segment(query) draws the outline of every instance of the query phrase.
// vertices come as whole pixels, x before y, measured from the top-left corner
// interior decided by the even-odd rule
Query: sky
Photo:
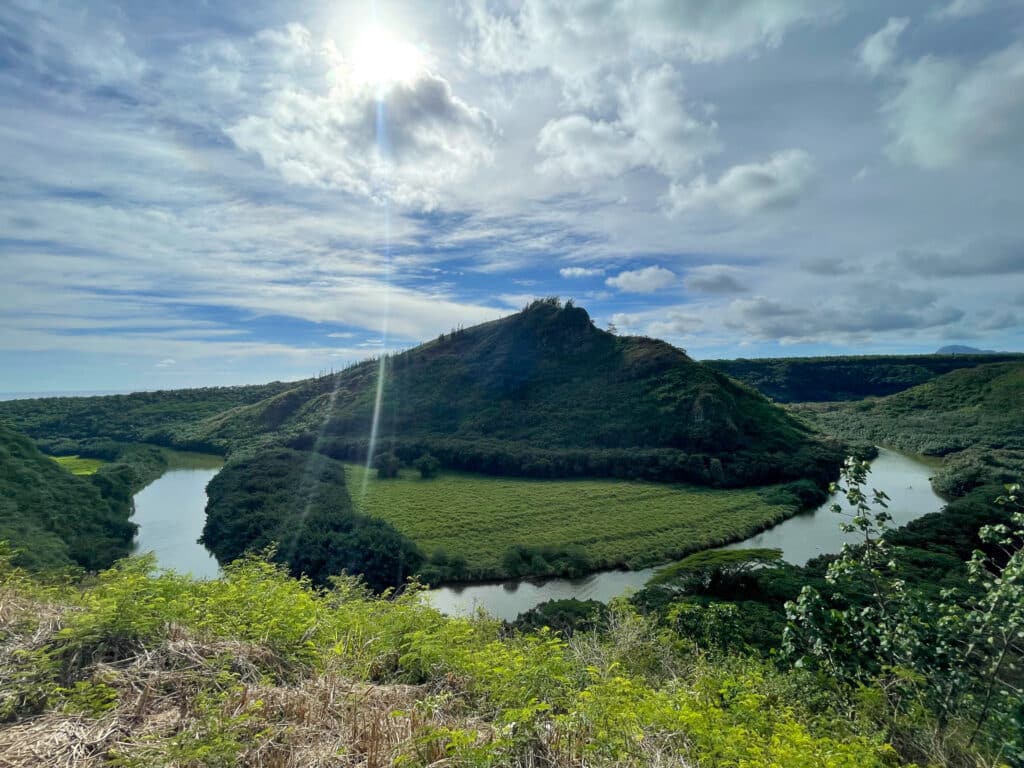
[[[406,2],[78,2],[6,0],[0,9],[0,392],[124,390],[262,382],[306,377],[516,311],[535,297],[560,296],[588,309],[598,326],[663,338],[700,358],[930,352],[948,343],[1024,351],[1024,4],[1019,0],[561,0]]]

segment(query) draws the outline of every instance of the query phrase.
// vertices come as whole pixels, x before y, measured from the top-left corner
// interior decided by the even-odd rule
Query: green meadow
[[[441,548],[449,557],[465,557],[468,579],[505,576],[502,560],[509,548],[519,545],[582,546],[593,569],[621,566],[641,567],[678,558],[694,551],[742,538],[792,514],[794,506],[765,503],[759,488],[718,490],[694,486],[614,480],[546,480],[499,477],[446,471],[434,479],[423,480],[413,470],[404,470],[398,479],[382,480],[362,465],[346,464],[346,483],[357,510],[387,520],[416,543],[428,556]]]
[[[95,474],[98,470],[105,462],[100,459],[81,457],[77,455],[65,456],[52,457],[56,462],[74,475],[85,476]]]

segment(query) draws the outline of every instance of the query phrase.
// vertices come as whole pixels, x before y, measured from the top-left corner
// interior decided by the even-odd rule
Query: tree
[[[413,467],[419,471],[423,479],[427,479],[435,477],[440,469],[441,465],[439,460],[428,452],[423,454],[413,462]]]
[[[886,534],[891,517],[886,510],[887,496],[879,490],[865,492],[869,464],[850,457],[841,472],[845,486],[833,485],[845,494],[854,511],[843,529],[864,534],[857,546],[848,545],[827,570],[826,579],[833,591],[827,596],[806,585],[796,601],[787,603],[786,651],[799,665],[811,664],[850,685],[878,693],[891,739],[898,735],[904,723],[919,719],[922,710],[932,713],[935,735],[917,747],[928,761],[947,763],[951,752],[966,751],[981,741],[1009,762],[1024,759],[1024,692],[1021,688],[1021,660],[1024,656],[1024,523],[1020,485],[1007,486],[1007,494],[996,500],[1010,511],[1009,524],[983,527],[978,536],[990,552],[977,551],[966,565],[968,590],[944,589],[938,601],[928,600],[920,590],[910,589],[900,574],[904,548],[892,545]]]
[[[374,466],[377,470],[379,479],[392,479],[397,477],[401,463],[398,457],[392,452],[378,454],[374,461]]]

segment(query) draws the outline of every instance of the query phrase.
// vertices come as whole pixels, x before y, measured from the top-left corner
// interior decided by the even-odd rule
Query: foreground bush
[[[893,749],[825,703],[830,695],[804,673],[783,673],[750,658],[710,658],[619,605],[601,633],[579,633],[569,642],[547,631],[504,637],[497,621],[446,618],[423,604],[415,583],[398,596],[374,597],[356,581],[345,579],[324,590],[288,576],[281,567],[251,558],[230,565],[222,579],[203,582],[153,570],[152,559],[128,559],[87,587],[39,587],[5,559],[0,566],[0,707],[9,724],[0,728],[0,765],[36,765],[43,754],[51,765],[189,766],[450,765],[537,765],[880,766],[897,764]]]

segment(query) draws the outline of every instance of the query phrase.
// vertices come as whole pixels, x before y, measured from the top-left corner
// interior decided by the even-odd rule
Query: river
[[[551,579],[544,581],[517,581],[482,584],[455,585],[430,591],[430,601],[437,609],[452,615],[469,615],[480,606],[494,617],[509,620],[547,600],[568,599],[607,601],[628,591],[642,588],[657,569],[649,568],[643,570],[601,572],[579,579]],[[872,463],[869,485],[885,491],[890,497],[889,509],[896,527],[923,515],[940,510],[945,502],[931,489],[929,478],[938,465],[937,461],[881,448],[879,455]],[[786,520],[759,534],[726,547],[730,549],[767,547],[782,549],[784,560],[801,565],[818,555],[840,551],[845,540],[856,540],[855,534],[844,534],[840,528],[841,518],[829,510],[837,499],[831,498],[819,507]]]
[[[206,485],[224,464],[220,457],[202,454],[167,451],[168,471],[135,495],[135,510],[132,520],[140,527],[134,545],[137,553],[154,552],[159,566],[190,574],[197,578],[216,578],[220,571],[218,563],[211,553],[197,541],[205,524]]]
[[[172,454],[170,470],[135,496],[136,508],[134,520],[140,527],[136,548],[138,552],[155,551],[159,565],[200,578],[215,578],[220,571],[214,558],[198,541],[205,519],[206,485],[222,466],[221,458],[194,454]],[[531,580],[449,586],[430,591],[430,603],[446,614],[466,616],[481,607],[494,617],[509,620],[547,600],[570,599],[606,601],[644,586],[657,568],[632,571],[606,571],[578,579]],[[889,508],[896,526],[942,508],[944,501],[933,492],[929,479],[938,462],[883,449],[873,463],[869,483],[891,496]],[[838,551],[850,536],[839,529],[840,518],[831,512],[832,498],[818,508],[796,516],[750,538],[726,548],[780,548],[786,561],[799,565],[818,555]]]

